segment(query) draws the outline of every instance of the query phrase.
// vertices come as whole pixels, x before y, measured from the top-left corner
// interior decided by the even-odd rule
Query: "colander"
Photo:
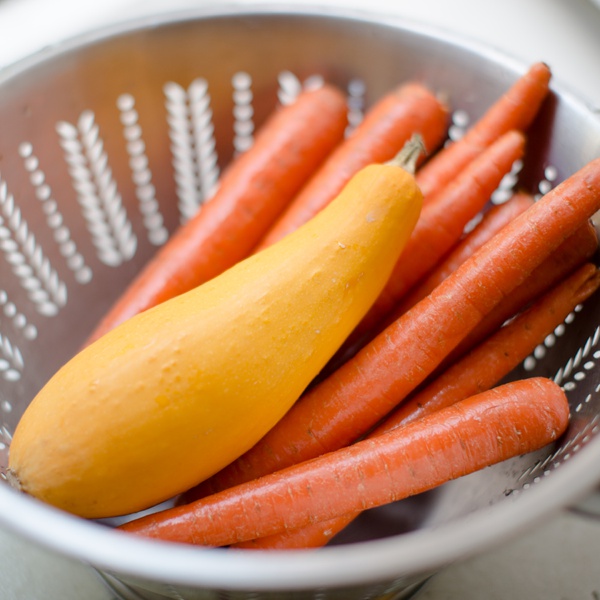
[[[302,87],[320,80],[332,81],[347,92],[351,128],[378,96],[404,80],[417,79],[447,97],[454,111],[450,137],[460,135],[528,66],[492,51],[392,17],[335,9],[269,5],[262,7],[211,7],[127,23],[47,50],[2,72],[0,81],[0,467],[6,468],[12,432],[30,399],[59,366],[73,354],[121,290],[178,225],[208,202],[225,164],[252,144],[253,133],[277,103],[291,102]],[[332,545],[321,550],[265,553],[197,548],[118,535],[108,523],[87,522],[44,505],[0,483],[0,523],[43,546],[93,566],[119,597],[131,599],[315,598],[403,598],[413,594],[430,574],[523,532],[558,510],[588,499],[600,480],[600,311],[594,298],[574,313],[523,364],[513,376],[544,375],[556,379],[568,393],[573,415],[568,431],[555,445],[450,483],[430,493],[366,513]],[[527,156],[518,175],[518,184],[535,194],[542,194],[600,153],[600,125],[592,109],[556,85],[531,131]]]

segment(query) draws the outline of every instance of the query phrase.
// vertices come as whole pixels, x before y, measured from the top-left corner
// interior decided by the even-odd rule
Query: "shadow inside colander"
[[[405,533],[421,528],[434,510],[440,493],[440,489],[435,489],[400,501],[362,512],[353,523],[338,533],[330,543],[330,545],[335,545],[359,542],[388,537]]]

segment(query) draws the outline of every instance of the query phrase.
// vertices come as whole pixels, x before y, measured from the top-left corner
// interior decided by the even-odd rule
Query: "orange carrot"
[[[598,249],[598,237],[592,223],[588,222],[566,240],[538,267],[533,271],[531,275],[485,317],[457,346],[442,363],[439,367],[444,368],[455,361],[488,336],[510,318],[515,315],[532,301],[555,285],[575,269],[591,258]]]
[[[425,491],[488,466],[543,447],[558,438],[567,427],[569,416],[568,401],[560,386],[546,378],[531,378],[507,384],[465,400],[413,423],[301,464],[186,505],[145,516],[121,526],[121,530],[146,537],[209,546],[222,546],[306,526],[315,522],[393,502]]]
[[[595,159],[549,192],[505,227],[425,298],[402,316],[329,377],[308,391],[269,432],[247,453],[189,493],[188,499],[246,481],[350,444],[365,434],[422,383],[470,331],[497,305],[519,285],[567,238],[579,229],[600,207],[600,159]]]
[[[529,356],[541,342],[559,326],[576,307],[592,295],[600,286],[600,272],[594,264],[586,263],[563,281],[541,297],[529,308],[502,327],[422,390],[413,395],[385,420],[385,424],[373,430],[375,435],[415,420],[467,397],[491,388]]]
[[[459,141],[450,144],[430,159],[420,170],[417,176],[417,181],[424,196],[428,197],[433,192],[441,189],[452,180],[454,176],[500,136],[513,129],[525,131],[536,116],[543,101],[548,94],[551,71],[545,63],[536,63],[509,88],[503,96],[498,99]]]
[[[600,272],[592,263],[587,263],[522,314],[506,325],[426,387],[412,396],[370,433],[368,437],[375,437],[398,427],[403,426],[469,397],[492,388],[531,354],[538,345],[581,303],[591,296],[600,286]],[[319,547],[329,542],[332,537],[348,525],[359,513],[320,523],[316,523],[306,528],[247,542],[242,547],[258,549],[281,549]]]
[[[368,110],[364,119],[353,132],[328,158],[319,170],[315,173],[257,246],[256,251],[263,249],[280,239],[310,219],[333,199],[355,173],[368,164],[385,162],[393,158],[415,132],[420,134],[427,152],[433,152],[443,141],[446,135],[448,122],[448,111],[446,106],[427,89],[419,83],[408,83],[400,86],[384,96]]]
[[[346,100],[341,92],[332,86],[325,86],[305,91],[290,105],[279,107],[260,129],[251,148],[232,162],[224,173],[215,196],[168,241],[129,286],[90,336],[88,343],[92,341],[132,316],[207,281],[247,256],[260,238],[296,194],[307,179],[320,165],[326,157],[343,138],[347,122]]]
[[[520,132],[512,131],[503,135],[470,164],[445,188],[429,200],[423,208],[418,222],[384,289],[370,309],[330,362],[324,372],[325,376],[349,359],[373,337],[397,303],[434,268],[444,256],[460,239],[466,226],[485,206],[505,175],[524,152],[525,138]]]
[[[502,228],[532,205],[534,201],[532,195],[522,192],[516,192],[510,199],[502,204],[492,207],[483,215],[482,219],[445,257],[434,270],[405,296],[395,308],[387,323],[389,324],[427,295],[454,271],[477,250]]]

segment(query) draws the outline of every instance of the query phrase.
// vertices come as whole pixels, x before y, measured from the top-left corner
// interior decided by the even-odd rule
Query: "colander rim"
[[[266,561],[263,552],[235,552],[218,549],[206,549],[139,539],[75,517],[0,485],[0,523],[6,528],[44,547],[108,572],[164,583],[242,590],[306,589],[322,586],[348,586],[391,579],[416,573],[428,573],[460,558],[466,558],[537,525],[557,511],[572,504],[590,492],[600,480],[600,439],[590,440],[585,451],[571,458],[568,467],[562,468],[510,501],[505,501],[435,528],[419,530],[393,537],[344,546],[326,547],[317,551],[270,551]],[[248,6],[231,4],[206,6],[147,17],[138,17],[79,35],[36,53],[0,70],[0,86],[15,76],[46,61],[54,60],[85,45],[109,41],[112,37],[130,34],[145,28],[168,25],[192,19],[276,15],[353,20],[391,27],[397,30],[448,43],[508,68],[516,74],[527,69],[523,62],[474,40],[466,40],[436,27],[423,25],[404,18],[353,9],[289,3],[269,4]],[[554,80],[552,89],[581,110],[587,110],[586,101]]]

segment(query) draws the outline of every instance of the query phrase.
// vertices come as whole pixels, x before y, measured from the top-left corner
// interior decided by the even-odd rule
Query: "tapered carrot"
[[[190,505],[173,508],[137,519],[120,527],[123,531],[151,538],[209,546],[222,546],[305,526],[315,522],[393,502],[428,490],[454,479],[516,456],[542,448],[559,437],[566,428],[569,420],[569,408],[566,396],[560,387],[549,379],[531,378],[508,384],[472,397],[415,422],[310,461],[200,500]]]
[[[388,414],[427,378],[472,329],[497,305],[519,285],[567,238],[578,230],[600,207],[600,159],[595,159],[552,190],[505,227],[425,298],[387,328],[349,361],[302,397],[267,435],[239,459],[189,493],[187,498],[197,497],[280,469],[354,442]]]
[[[341,190],[354,173],[370,163],[386,162],[394,157],[415,132],[420,134],[427,152],[433,152],[445,139],[448,122],[448,110],[444,103],[423,85],[413,82],[401,85],[385,95],[367,111],[364,119],[353,132],[328,158],[322,166],[311,178],[262,239],[255,251],[259,251],[280,239],[310,219],[333,199]]]
[[[317,521],[301,528],[287,529],[274,534],[230,544],[231,548],[239,549],[262,550],[316,549],[325,546],[339,533],[354,521],[363,511],[358,510],[348,514],[321,521]]]
[[[528,128],[537,114],[543,101],[548,94],[551,71],[545,63],[535,63],[490,107],[459,141],[452,143],[439,152],[421,168],[417,176],[417,180],[424,197],[442,188],[454,178],[455,174],[463,168],[501,135],[513,129],[524,131]]]
[[[544,339],[556,329],[578,305],[584,302],[600,288],[600,270],[591,263],[586,263],[563,281],[541,297],[526,310],[498,330],[423,389],[414,394],[378,427],[373,430],[374,436],[446,407],[464,398],[491,388],[529,356]]]
[[[412,396],[370,433],[368,437],[374,437],[428,415],[469,397],[492,388],[531,354],[540,343],[561,324],[572,311],[600,288],[600,271],[592,263],[587,263],[554,289],[546,294],[527,310],[506,325],[423,389]],[[291,531],[244,543],[240,547],[268,549],[315,548],[326,544],[359,514],[358,512],[321,523],[316,523],[299,530]]]
[[[593,224],[588,221],[558,247],[546,260],[533,271],[530,276],[488,314],[482,320],[456,347],[440,365],[442,369],[455,361],[488,336],[505,322],[516,314],[536,298],[550,289],[574,270],[592,257],[598,251],[598,237]]]
[[[434,196],[423,208],[418,222],[384,289],[365,316],[327,366],[323,374],[327,375],[350,358],[373,337],[398,302],[434,268],[444,256],[460,239],[466,226],[485,206],[505,175],[510,171],[514,162],[522,157],[526,140],[521,132],[512,131],[503,135],[465,168],[449,185]]]
[[[132,316],[207,281],[247,256],[260,238],[311,175],[343,138],[347,122],[346,98],[333,86],[325,85],[319,88],[303,91],[294,103],[278,108],[259,130],[253,146],[231,163],[224,173],[215,196],[168,241],[129,286],[89,337],[88,343]]]

